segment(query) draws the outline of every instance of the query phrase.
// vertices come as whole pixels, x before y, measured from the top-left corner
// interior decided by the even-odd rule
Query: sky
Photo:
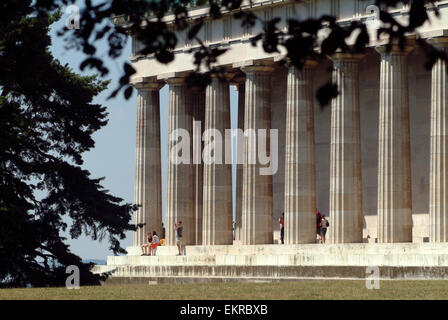
[[[93,102],[107,106],[108,117],[109,121],[107,125],[94,134],[95,147],[90,151],[83,154],[84,163],[83,167],[91,172],[91,178],[105,177],[102,184],[113,195],[122,198],[125,202],[133,203],[134,195],[135,148],[136,140],[137,91],[135,89],[130,100],[125,100],[122,93],[111,99],[106,99],[115,88],[122,73],[122,67],[131,55],[131,41],[130,38],[120,58],[113,60],[107,56],[108,47],[106,41],[101,41],[96,44],[98,55],[104,59],[105,64],[109,69],[109,74],[103,79],[112,79],[109,88],[96,97]],[[57,36],[56,32],[65,27],[65,21],[70,16],[66,12],[60,21],[53,25],[51,31],[52,43],[51,50],[55,58],[63,64],[68,64],[75,72],[85,75],[95,74],[95,70],[80,70],[79,66],[86,56],[81,52],[73,49],[69,50],[65,49],[66,43],[62,37]],[[108,249],[107,237],[101,241],[94,241],[84,235],[77,239],[72,239],[66,231],[63,236],[67,237],[67,242],[70,246],[71,251],[84,259],[104,259],[113,253]],[[164,85],[160,92],[161,145],[162,185],[162,216],[165,221],[166,176],[168,128],[168,86]],[[231,114],[231,127],[235,128],[237,124],[237,104],[238,98],[237,91],[230,86]],[[128,232],[126,238],[120,243],[123,248],[132,245],[132,232]],[[236,173],[235,166],[233,166],[233,196],[235,200],[235,181]]]

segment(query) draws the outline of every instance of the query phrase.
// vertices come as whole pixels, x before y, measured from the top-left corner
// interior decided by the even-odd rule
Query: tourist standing
[[[325,238],[327,230],[328,226],[329,228],[329,224],[328,220],[324,217],[326,216],[322,214],[321,225],[321,243],[325,243]]]
[[[179,252],[178,255],[182,255],[182,234],[183,230],[182,221],[179,221],[177,225],[176,223],[174,226],[175,231],[176,229],[176,242],[178,249]]]
[[[284,212],[283,212],[281,217],[279,219],[281,235],[281,244],[284,244]]]
[[[146,243],[141,246],[142,250],[142,256],[146,255],[150,255],[150,250],[152,242],[152,237],[151,232],[148,232],[147,235],[147,243]]]
[[[318,236],[318,242],[321,242],[321,224],[322,216],[320,212],[316,209],[316,233]]]

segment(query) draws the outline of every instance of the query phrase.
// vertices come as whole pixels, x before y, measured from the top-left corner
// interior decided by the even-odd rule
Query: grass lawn
[[[224,300],[247,299],[279,299],[283,300],[292,299],[448,299],[448,281],[381,281],[379,290],[367,290],[364,281],[352,280],[328,280],[323,281],[280,282],[274,283],[223,283],[201,284],[183,284],[179,285],[173,284],[145,285],[114,285],[82,287],[78,290],[70,290],[63,288],[0,289],[0,299],[78,299],[82,300],[113,299],[129,299],[133,300],[158,298],[163,300],[178,299],[211,299]]]

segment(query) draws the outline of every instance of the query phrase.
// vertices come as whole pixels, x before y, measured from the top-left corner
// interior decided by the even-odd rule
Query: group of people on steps
[[[141,246],[142,250],[142,256],[147,256],[151,255],[155,256],[157,251],[157,247],[161,245],[161,243],[156,231],[148,232],[147,242]],[[321,243],[325,243],[326,239],[327,228],[329,227],[329,222],[326,218],[324,214],[320,213],[316,208],[316,226],[317,242]],[[174,226],[176,240],[176,244],[178,249],[178,256],[182,255],[183,251],[182,240],[182,236],[183,228],[182,221],[178,221]],[[284,230],[285,226],[284,213],[283,213],[279,220],[280,225],[280,229],[281,243],[284,244]]]

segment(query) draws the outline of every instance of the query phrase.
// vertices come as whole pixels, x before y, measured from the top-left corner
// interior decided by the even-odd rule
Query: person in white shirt
[[[325,238],[327,230],[328,226],[329,228],[329,223],[327,219],[326,220],[325,215],[322,214],[321,227],[321,243],[325,243]]]

